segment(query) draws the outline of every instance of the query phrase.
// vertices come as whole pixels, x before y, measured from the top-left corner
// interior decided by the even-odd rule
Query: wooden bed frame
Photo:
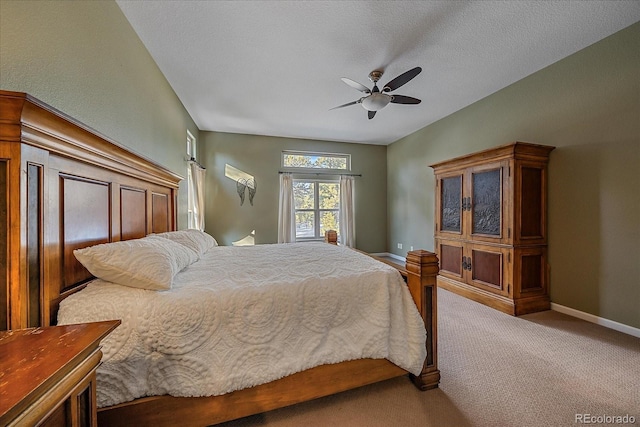
[[[58,305],[67,296],[82,289],[91,276],[73,256],[72,250],[100,243],[143,237],[148,233],[176,230],[176,197],[180,176],[147,159],[135,154],[64,114],[24,93],[0,91],[0,300],[0,329],[15,329],[55,324]],[[175,425],[175,419],[182,425],[210,425],[286,406],[407,374],[418,388],[425,390],[437,387],[441,376],[437,367],[437,321],[436,280],[438,261],[434,253],[418,250],[407,253],[405,269],[389,262],[398,269],[406,281],[427,328],[427,357],[421,374],[415,377],[385,359],[364,359],[317,367],[265,384],[219,396],[196,398],[179,398],[168,396],[148,397],[98,410],[99,425]]]

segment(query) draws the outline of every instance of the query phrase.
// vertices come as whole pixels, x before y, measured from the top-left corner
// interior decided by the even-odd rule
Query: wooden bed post
[[[437,388],[440,378],[440,373],[437,366],[437,292],[436,277],[439,271],[438,260],[436,254],[423,250],[409,251],[406,258],[407,283],[413,298],[423,318],[427,333],[426,347],[427,355],[421,374],[417,376],[411,375],[411,379],[418,388],[422,390]]]
[[[337,231],[333,230],[327,230],[325,233],[325,242],[331,244],[336,245],[338,244],[337,237]]]
[[[439,261],[436,254],[423,250],[408,251],[406,258],[405,269],[403,269],[393,262],[371,255],[375,259],[397,268],[405,279],[413,299],[423,319],[427,335],[426,345],[427,355],[422,371],[418,376],[410,374],[413,383],[421,390],[437,388],[440,380],[440,372],[437,366],[437,287],[436,280],[439,270]],[[337,231],[328,229],[325,233],[325,242],[337,245]]]

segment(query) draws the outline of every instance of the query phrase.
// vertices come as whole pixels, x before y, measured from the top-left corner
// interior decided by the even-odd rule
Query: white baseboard
[[[386,252],[382,253],[371,253],[371,255],[383,257],[388,257],[404,262],[406,262],[406,258],[398,255]]]
[[[571,308],[554,303],[551,303],[551,309],[555,311],[575,317],[580,319],[606,327],[620,332],[640,338],[640,329],[627,325],[604,318],[587,313]]]

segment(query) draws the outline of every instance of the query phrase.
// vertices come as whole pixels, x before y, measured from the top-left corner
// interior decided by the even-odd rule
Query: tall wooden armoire
[[[440,262],[438,286],[512,315],[518,315],[550,309],[547,248],[547,166],[550,153],[555,147],[518,142],[506,145],[431,165],[436,178],[435,246]]]

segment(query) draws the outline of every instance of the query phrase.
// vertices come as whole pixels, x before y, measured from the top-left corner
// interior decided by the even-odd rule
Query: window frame
[[[302,174],[306,173],[335,175],[347,173],[351,171],[351,155],[342,153],[316,152],[292,150],[283,150],[281,157],[281,167],[283,171]],[[286,166],[285,163],[285,155],[295,155],[313,157],[328,157],[345,159],[346,163],[346,167],[343,169],[327,168],[313,168]]]
[[[339,220],[340,208],[338,199],[338,208],[332,209],[320,209],[319,188],[320,183],[329,183],[338,185],[338,198],[340,189],[340,175],[351,173],[351,154],[313,151],[289,150],[283,150],[281,156],[281,172],[291,173],[294,183],[299,182],[306,182],[314,184],[314,209],[307,208],[299,209],[294,208],[294,220],[296,224],[296,241],[312,241],[323,240],[324,236],[320,234],[321,224],[321,213],[326,212],[334,212],[337,216],[339,226]],[[293,155],[313,157],[325,157],[345,159],[345,168],[338,169],[334,168],[312,167],[298,167],[285,165],[285,159],[287,155]],[[298,237],[297,230],[297,212],[314,212],[314,237]]]
[[[321,223],[320,219],[322,212],[335,212],[338,218],[338,226],[340,209],[338,199],[338,207],[329,209],[325,208],[320,208],[320,194],[319,187],[321,183],[338,184],[338,193],[340,190],[340,181],[338,177],[332,176],[334,177],[329,176],[321,178],[309,178],[302,176],[297,177],[293,176],[294,187],[297,182],[313,183],[314,187],[314,198],[313,202],[314,206],[312,209],[308,208],[303,208],[299,209],[294,207],[294,221],[296,220],[298,212],[314,212],[314,237],[299,237],[297,234],[297,220],[296,223],[296,241],[316,241],[323,240],[324,236],[320,233]],[[295,194],[295,186],[294,188],[294,196]]]
[[[196,139],[193,135],[189,130],[186,131],[187,135],[186,143],[187,143],[186,149],[189,160],[198,158],[197,157],[197,143]]]
[[[197,149],[197,143],[196,139],[191,132],[187,130],[186,144],[187,160],[187,227],[190,229],[194,219],[194,213],[192,207],[194,205],[193,194],[193,178],[189,162],[196,159]]]

